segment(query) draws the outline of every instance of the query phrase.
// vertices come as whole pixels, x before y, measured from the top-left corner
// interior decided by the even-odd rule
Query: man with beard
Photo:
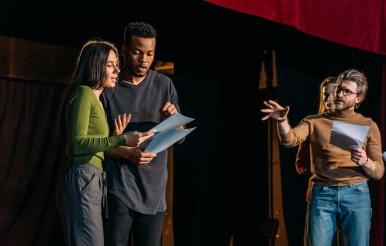
[[[108,189],[108,217],[105,221],[105,245],[128,245],[129,235],[132,234],[134,246],[155,246],[160,245],[166,202],[165,194],[167,181],[167,150],[157,154],[143,152],[140,148],[119,147],[106,152],[111,158],[104,162],[107,173]],[[167,117],[179,111],[177,93],[171,79],[150,69],[154,59],[156,43],[156,30],[150,25],[139,21],[128,25],[125,30],[124,37],[124,44],[122,49],[125,59],[125,65],[122,69],[120,80],[115,88],[104,93],[101,100],[106,110],[111,129],[114,129],[114,124],[120,125],[120,121],[112,122],[115,117],[123,113],[131,113],[131,120],[125,131],[147,131]]]
[[[308,116],[304,119],[293,129],[289,124],[287,118],[289,107],[283,107],[272,100],[264,102],[266,108],[260,110],[266,114],[262,119],[272,118],[278,122],[278,130],[282,144],[289,147],[298,145],[302,142],[308,140],[310,144],[311,160],[311,178],[312,188],[310,198],[308,202],[308,213],[307,224],[309,235],[306,245],[331,245],[337,226],[337,220],[340,221],[345,244],[352,245],[369,245],[369,236],[372,211],[367,179],[380,179],[384,173],[381,149],[381,140],[378,126],[369,118],[363,116],[355,111],[364,100],[368,86],[366,77],[357,70],[349,69],[340,74],[337,79],[337,85],[335,99],[335,112],[326,112],[321,114]],[[363,147],[353,148],[349,151],[330,144],[331,128],[334,120],[352,124],[369,126],[369,131]]]

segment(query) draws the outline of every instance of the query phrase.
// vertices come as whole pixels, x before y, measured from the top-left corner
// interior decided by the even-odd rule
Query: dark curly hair
[[[130,44],[132,36],[135,36],[145,38],[155,38],[157,37],[157,33],[156,31],[150,24],[142,22],[130,22],[126,27],[124,33],[124,43],[127,47]]]

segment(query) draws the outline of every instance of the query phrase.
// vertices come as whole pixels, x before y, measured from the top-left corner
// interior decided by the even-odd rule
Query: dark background
[[[323,78],[337,74],[348,68],[355,68],[365,73],[370,82],[368,96],[359,111],[379,122],[380,99],[377,95],[381,88],[382,66],[385,62],[385,57],[339,45],[306,35],[291,28],[267,21],[263,19],[222,9],[202,1],[178,1],[171,0],[154,2],[146,1],[31,1],[25,2],[17,1],[1,3],[0,35],[71,47],[77,49],[90,37],[101,37],[121,45],[125,25],[132,21],[143,21],[151,23],[158,31],[156,59],[175,62],[174,81],[178,91],[182,112],[196,119],[192,125],[198,127],[183,145],[176,147],[175,169],[174,224],[176,245],[227,245],[230,235],[234,235],[234,245],[267,245],[267,240],[264,234],[264,228],[268,220],[267,124],[260,121],[262,101],[267,98],[274,98],[284,105],[291,105],[290,120],[294,124],[307,115],[317,111],[318,85]],[[281,155],[284,212],[286,219],[288,237],[290,245],[301,245],[304,222],[306,177],[297,176],[293,163],[296,150],[282,148]],[[264,50],[276,50],[279,87],[259,90],[258,81]],[[50,236],[51,240],[57,244],[62,244],[60,227],[55,219],[51,219],[54,229]],[[0,228],[0,239],[8,233],[18,234],[6,228]],[[65,85],[47,85],[61,91]],[[26,245],[38,245],[37,240]],[[49,103],[45,98],[40,103]]]

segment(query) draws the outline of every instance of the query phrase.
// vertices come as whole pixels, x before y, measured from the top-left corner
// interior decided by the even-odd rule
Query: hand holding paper
[[[338,147],[348,151],[355,148],[355,149],[363,147],[365,141],[369,130],[369,126],[357,125],[343,122],[339,121],[333,121],[332,126],[330,140],[330,144],[336,145]]]
[[[365,150],[363,148],[359,147],[360,148],[352,148],[351,151],[351,158],[357,165],[362,166],[366,164],[368,160],[367,154]]]
[[[155,132],[155,136],[152,138],[150,143],[146,147],[144,151],[154,153],[158,153],[166,149],[192,132],[196,128],[184,129],[182,126],[194,120],[193,118],[190,118],[177,113],[169,117],[154,127],[151,131]]]
[[[173,115],[177,113],[178,113],[176,106],[170,102],[166,102],[160,110],[162,115],[165,117],[170,117],[168,116]]]
[[[178,113],[177,113],[173,115],[165,119],[165,120],[161,122],[153,128],[151,129],[155,132],[161,132],[176,128],[177,127],[187,124],[193,121],[195,119],[191,118],[190,118]]]

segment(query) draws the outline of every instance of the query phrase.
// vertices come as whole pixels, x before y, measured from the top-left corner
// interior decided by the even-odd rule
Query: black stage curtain
[[[221,106],[222,102],[221,93],[217,93],[221,87],[221,83],[218,79],[198,76],[177,72],[175,76],[175,82],[179,95],[179,100],[182,113],[196,120],[190,124],[198,128],[190,134],[182,144],[175,146],[175,155],[174,178],[175,182],[174,219],[175,241],[177,245],[193,246],[198,245],[225,245],[225,235],[226,231],[224,193],[224,158],[222,154],[223,127]]]
[[[175,80],[183,113],[196,119],[192,124],[198,127],[181,146],[176,146],[175,167],[175,187],[174,216],[176,245],[190,246],[203,245],[223,245],[246,246],[267,245],[268,205],[267,175],[268,171],[266,148],[267,123],[261,121],[258,111],[262,101],[266,96],[267,91],[259,91],[258,86],[262,55],[260,51],[248,50],[246,57],[235,52],[226,59],[218,60],[214,63],[197,59],[177,61]],[[218,55],[215,50],[213,56]]]
[[[64,152],[63,145],[60,141],[60,115],[66,86],[60,84],[15,80],[0,77],[0,157],[0,245],[64,245],[60,225],[57,214],[55,200],[57,182],[62,173]]]
[[[372,198],[373,204],[373,224],[374,226],[372,236],[372,245],[380,246],[384,245],[385,237],[385,214],[384,210],[385,198],[385,177],[384,177],[374,185],[374,193]],[[386,65],[383,65],[383,74],[382,78],[381,87],[378,92],[380,104],[380,112],[379,128],[380,128],[383,145],[383,151],[386,151],[385,143],[386,137]]]

